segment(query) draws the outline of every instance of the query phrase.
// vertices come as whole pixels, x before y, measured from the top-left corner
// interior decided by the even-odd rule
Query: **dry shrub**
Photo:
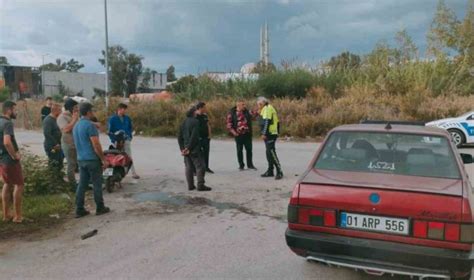
[[[405,119],[425,121],[458,116],[471,110],[474,108],[474,96],[453,96],[441,95],[433,98],[429,91],[419,91],[417,92],[412,92],[403,97],[400,97],[399,103],[401,114],[401,118]]]
[[[20,101],[17,101],[17,119],[15,122],[15,126],[19,128],[28,129],[36,129],[42,127],[41,118],[41,109],[44,105],[43,102],[31,100],[24,100]]]
[[[381,120],[414,120],[429,121],[441,118],[457,116],[474,108],[474,96],[440,95],[435,98],[433,93],[427,90],[414,90],[402,95],[392,95],[379,91],[374,87],[359,85],[346,88],[341,91],[341,98],[334,99],[325,89],[314,87],[307,91],[307,98],[301,99],[279,98],[272,100],[272,105],[277,109],[281,125],[281,135],[305,138],[324,135],[332,128],[342,124],[357,123],[364,119]],[[133,120],[135,129],[138,134],[153,136],[175,136],[188,109],[197,102],[172,100],[174,101],[130,102],[128,113]],[[238,99],[229,97],[218,97],[207,101],[208,112],[214,135],[227,135],[226,115]],[[111,99],[108,112],[105,111],[104,104],[100,102],[95,103],[96,115],[103,124],[114,111],[121,99]],[[31,121],[34,127],[40,127],[40,110],[42,102],[28,101],[28,109]],[[256,99],[246,99],[248,109],[256,110]],[[20,110],[17,125],[23,126],[24,115]],[[259,125],[255,124],[256,133]]]

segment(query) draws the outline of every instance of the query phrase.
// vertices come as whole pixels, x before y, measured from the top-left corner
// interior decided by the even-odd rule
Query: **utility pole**
[[[50,54],[47,53],[45,54],[43,54],[42,57],[41,74],[41,81],[42,91],[43,97],[45,96],[45,92],[44,77],[44,67],[45,63],[44,58]]]
[[[106,109],[108,113],[109,103],[109,71],[108,52],[108,29],[107,10],[107,0],[104,0],[105,23],[105,69],[106,67],[105,74],[105,93]]]

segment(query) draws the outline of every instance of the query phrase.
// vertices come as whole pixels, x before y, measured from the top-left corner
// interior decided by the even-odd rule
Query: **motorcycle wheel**
[[[114,183],[112,179],[112,177],[108,177],[105,181],[105,186],[108,193],[112,193],[114,190]]]

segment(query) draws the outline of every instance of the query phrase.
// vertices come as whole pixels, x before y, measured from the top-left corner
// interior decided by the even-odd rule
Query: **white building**
[[[43,71],[44,79],[44,96],[52,96],[60,93],[60,86],[61,84],[68,93],[72,95],[76,95],[80,93],[84,98],[91,99],[96,95],[94,89],[105,91],[105,73],[89,73],[69,72],[65,72]],[[149,84],[150,92],[157,92],[166,89],[167,78],[165,73],[153,73]],[[137,87],[139,87],[143,77],[141,75],[138,80]]]
[[[60,93],[60,85],[62,84],[66,90],[70,92],[70,94],[75,95],[81,93],[84,98],[91,99],[95,95],[94,88],[104,91],[105,89],[105,74],[86,73],[70,72],[43,71],[44,91],[44,96],[52,96]]]

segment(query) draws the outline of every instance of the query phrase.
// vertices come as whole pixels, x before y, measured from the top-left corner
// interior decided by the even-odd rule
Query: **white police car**
[[[450,133],[455,144],[459,147],[466,144],[474,143],[474,110],[459,117],[438,120],[427,123],[426,122],[426,126],[432,126],[441,128],[446,130]]]

